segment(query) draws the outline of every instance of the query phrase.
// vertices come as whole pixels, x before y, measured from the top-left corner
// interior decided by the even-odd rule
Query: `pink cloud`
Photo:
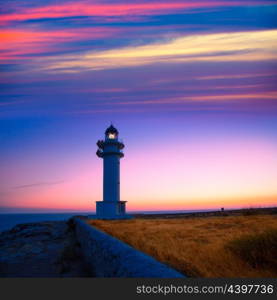
[[[58,5],[51,5],[33,8],[24,8],[13,13],[3,14],[1,18],[2,23],[14,21],[20,21],[45,18],[73,17],[80,16],[119,17],[123,16],[132,17],[152,15],[162,14],[166,14],[170,12],[177,12],[181,10],[189,10],[199,8],[208,8],[226,6],[234,6],[249,5],[249,1],[182,1],[176,2],[137,3],[126,3],[128,4],[116,3],[103,4],[97,3],[93,4],[85,2],[81,3],[77,3],[73,2],[69,3],[65,3]],[[251,5],[266,4],[262,1],[252,1]]]
[[[0,30],[0,41],[1,39],[0,49],[1,53],[0,60],[16,59],[21,58],[29,58],[32,54],[36,54],[59,50],[61,43],[84,40],[91,39],[100,39],[115,35],[121,29],[102,27],[100,28],[92,28],[48,31],[28,29],[4,29]]]

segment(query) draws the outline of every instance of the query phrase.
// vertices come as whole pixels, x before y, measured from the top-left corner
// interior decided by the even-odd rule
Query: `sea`
[[[48,221],[64,221],[69,219],[70,217],[78,215],[84,215],[86,216],[95,215],[91,212],[74,212],[70,213],[17,213],[0,213],[0,232],[11,229],[17,224],[30,223]],[[200,210],[180,210],[176,211],[134,211],[129,214],[154,214],[175,213],[182,213],[199,212]]]
[[[66,220],[75,215],[78,215],[75,213],[49,213],[51,214],[43,213],[34,213],[28,214],[23,213],[17,214],[13,213],[9,214],[10,213],[6,213],[4,214],[0,214],[0,232],[3,231],[11,229],[13,227],[18,224],[29,223],[47,221],[61,221]]]

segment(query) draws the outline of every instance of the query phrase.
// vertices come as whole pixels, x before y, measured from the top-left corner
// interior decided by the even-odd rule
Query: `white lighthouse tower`
[[[118,140],[118,130],[112,125],[106,129],[105,134],[105,140],[98,140],[97,144],[98,148],[96,153],[98,157],[103,158],[103,201],[96,201],[96,217],[102,219],[118,219],[131,218],[126,213],[125,207],[126,201],[120,201],[120,160],[124,155],[122,151],[124,144]]]

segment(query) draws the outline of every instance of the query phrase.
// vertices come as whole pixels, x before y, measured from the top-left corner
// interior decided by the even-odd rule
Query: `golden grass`
[[[256,267],[250,264],[244,259],[229,248],[228,247],[230,242],[246,235],[260,234],[268,230],[277,230],[277,217],[273,215],[257,215],[255,216],[237,216],[215,217],[205,217],[166,219],[136,219],[120,221],[105,221],[97,220],[89,221],[89,223],[127,243],[135,248],[144,252],[154,257],[158,260],[171,266],[188,276],[193,277],[276,277],[277,270],[269,265]]]

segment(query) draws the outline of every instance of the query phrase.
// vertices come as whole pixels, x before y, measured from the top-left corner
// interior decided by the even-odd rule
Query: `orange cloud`
[[[221,95],[217,95],[201,96],[189,97],[190,100],[199,101],[222,101],[227,100],[254,99],[276,99],[277,101],[277,92],[273,92],[267,91],[269,92],[255,92],[255,94],[248,93],[244,94],[233,94]]]
[[[262,92],[233,94],[211,95],[190,96],[182,97],[178,97],[166,99],[141,100],[139,101],[125,101],[117,102],[117,105],[146,105],[148,104],[153,105],[168,104],[179,103],[183,103],[187,101],[227,101],[231,100],[254,99],[276,99],[277,101],[277,92],[275,91],[272,92],[270,91],[266,92]],[[110,105],[110,102],[105,104]]]

